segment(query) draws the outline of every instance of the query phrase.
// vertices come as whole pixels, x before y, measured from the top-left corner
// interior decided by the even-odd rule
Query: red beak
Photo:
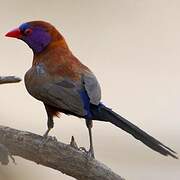
[[[19,28],[17,28],[7,33],[5,36],[15,38],[20,38],[22,36],[21,32]]]

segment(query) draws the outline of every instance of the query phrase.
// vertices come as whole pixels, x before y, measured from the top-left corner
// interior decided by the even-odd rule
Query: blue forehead
[[[24,24],[20,25],[19,29],[22,31],[24,31],[29,28],[30,28],[30,25],[27,23],[22,23]]]

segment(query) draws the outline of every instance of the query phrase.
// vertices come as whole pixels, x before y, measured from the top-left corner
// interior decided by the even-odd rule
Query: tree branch
[[[29,132],[21,131],[14,129],[8,127],[0,126],[0,143],[4,145],[8,148],[10,154],[19,156],[28,160],[33,161],[37,163],[60,171],[79,180],[124,180],[120,176],[116,174],[109,168],[105,165],[92,158],[88,157],[86,153],[77,149],[76,145],[71,146],[76,142],[71,143],[71,145],[65,144],[57,141],[56,138],[50,137],[45,141],[42,136],[34,134]]]
[[[22,80],[18,77],[14,76],[0,76],[0,84],[13,83],[19,82]]]

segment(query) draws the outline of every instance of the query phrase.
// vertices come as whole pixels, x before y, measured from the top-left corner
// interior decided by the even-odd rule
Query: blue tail
[[[92,105],[90,109],[91,109],[93,119],[96,120],[104,121],[109,122],[120,128],[129,133],[137,139],[139,140],[152,149],[158,152],[163,155],[168,156],[168,155],[174,158],[178,159],[178,157],[173,154],[176,154],[176,152],[171,149],[163,144],[159,141],[154,138],[139,128],[138,127],[127,120],[102,104],[98,105],[100,106],[96,106]]]

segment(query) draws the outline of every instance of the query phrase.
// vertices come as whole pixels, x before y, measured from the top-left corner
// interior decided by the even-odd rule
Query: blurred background
[[[50,1],[46,0],[33,1],[23,0],[0,0],[0,22],[1,26],[0,31],[0,47],[1,51],[0,62],[0,75],[15,75],[23,78],[26,71],[30,68],[32,60],[32,52],[27,45],[20,41],[3,37],[6,32],[16,27],[23,22],[34,20],[44,20],[50,22],[56,26],[65,37],[72,51],[82,62],[90,67],[96,75],[101,84],[103,97],[102,101],[111,108],[155,137],[176,151],[180,154],[180,41],[180,1],[176,0],[97,0],[54,0]],[[179,180],[180,176],[180,162],[169,157],[165,157],[151,150],[135,139],[130,135],[110,124],[101,122],[95,122],[93,130],[94,145],[96,158],[106,164],[116,172],[128,180],[144,180],[160,179],[167,180]],[[42,103],[36,100],[27,93],[23,82],[17,84],[3,85],[0,86],[0,124],[3,125],[39,134],[43,134],[46,129],[46,114]],[[29,180],[49,179],[58,180],[74,180],[72,178],[52,169],[44,167],[15,156],[18,165],[15,166],[12,162],[8,167],[0,167],[0,180],[8,179]],[[69,143],[71,136],[74,135],[78,145],[89,147],[88,133],[83,119],[62,115],[60,119],[55,119],[55,127],[50,134],[65,143]]]

